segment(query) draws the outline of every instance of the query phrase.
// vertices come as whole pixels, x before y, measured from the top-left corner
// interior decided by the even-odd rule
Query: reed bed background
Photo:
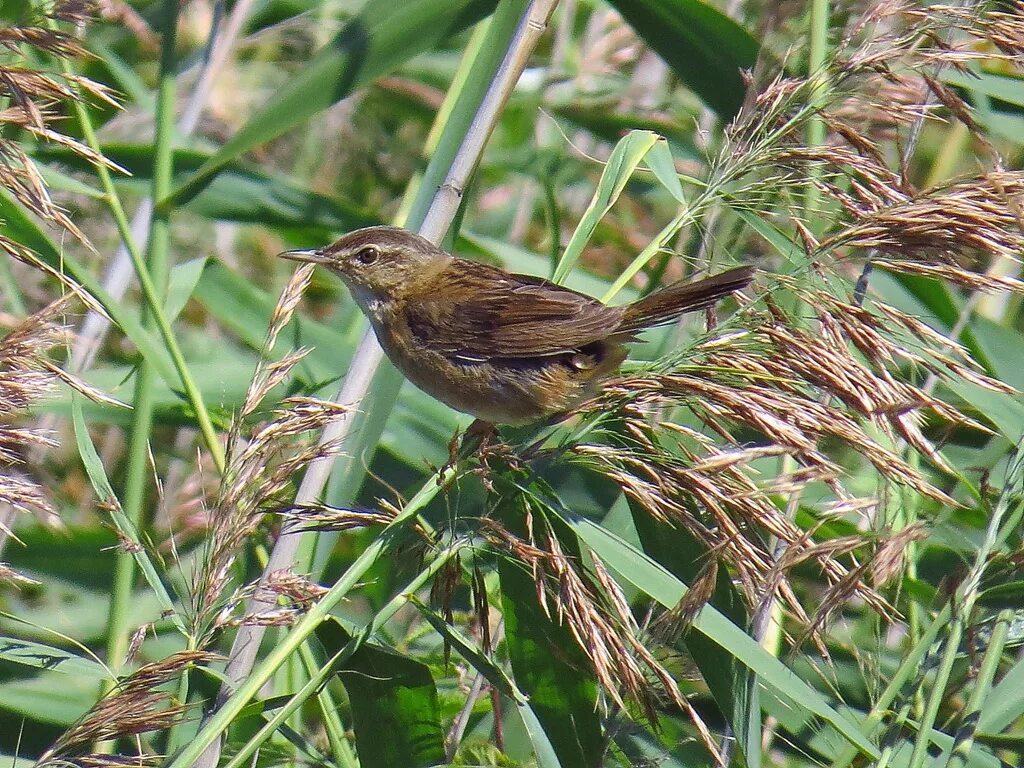
[[[0,764],[16,766],[609,766],[992,766],[1020,764],[1024,746],[1021,440],[1024,431],[1020,261],[1024,248],[1024,5],[1019,0],[935,5],[907,1],[705,2],[698,0],[327,0],[145,1],[23,0],[0,8],[0,738]],[[713,311],[646,335],[618,377],[559,426],[501,430],[501,440],[450,461],[450,443],[470,421],[401,382],[337,279],[273,257],[379,221],[404,225],[463,254],[562,282],[614,303],[671,282],[745,263],[759,267],[753,288]]]

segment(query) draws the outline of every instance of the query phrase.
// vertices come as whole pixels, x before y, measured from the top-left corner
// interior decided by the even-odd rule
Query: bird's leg
[[[467,458],[487,446],[497,433],[496,426],[492,423],[479,419],[475,419],[463,434],[456,433],[449,443],[449,462],[442,470],[443,475],[451,468],[455,467],[460,459]]]
[[[475,419],[467,429],[463,437],[462,444],[462,451],[464,455],[469,455],[475,452],[482,447],[486,447],[497,434],[497,430],[495,424],[481,419]]]

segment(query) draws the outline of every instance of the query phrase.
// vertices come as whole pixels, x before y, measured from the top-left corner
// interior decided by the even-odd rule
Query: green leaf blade
[[[376,78],[393,70],[397,65],[434,46],[447,36],[466,28],[491,12],[497,4],[496,0],[370,0],[359,14],[345,26],[334,40],[323,49],[230,139],[190,178],[159,203],[160,208],[183,204],[201,191],[217,173],[231,161],[253,148],[279,136]]]
[[[611,5],[615,7],[645,41],[666,61],[676,74],[724,120],[730,119],[739,111],[747,92],[741,71],[754,67],[760,45],[744,28],[716,8],[699,0],[610,0]]]

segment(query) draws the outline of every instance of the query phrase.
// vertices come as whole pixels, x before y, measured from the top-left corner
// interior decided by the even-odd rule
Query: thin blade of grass
[[[592,199],[583,214],[552,275],[552,281],[562,283],[578,261],[601,219],[606,215],[621,194],[632,175],[648,153],[661,138],[653,132],[634,130],[620,140],[610,154]]]
[[[703,608],[691,626],[725,649],[767,684],[773,686],[784,695],[802,703],[807,710],[830,724],[863,754],[873,759],[878,755],[876,748],[860,733],[857,724],[831,707],[822,695],[813,689],[726,617],[709,605]],[[686,592],[688,587],[638,549],[591,521],[580,519],[569,522],[582,540],[598,554],[606,564],[639,589],[667,608],[675,607]]]
[[[124,536],[135,560],[163,610],[183,636],[187,637],[188,632],[178,612],[167,586],[161,578],[156,567],[148,555],[138,531],[123,513],[106,473],[102,462],[86,426],[81,406],[81,396],[74,392],[72,396],[72,418],[77,447],[87,474],[96,493],[109,507],[110,514],[120,534]]]

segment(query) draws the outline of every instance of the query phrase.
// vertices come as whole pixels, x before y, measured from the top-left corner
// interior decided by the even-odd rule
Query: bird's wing
[[[622,321],[624,308],[606,306],[594,298],[531,276],[513,274],[485,265],[456,259],[434,284],[436,290],[430,295],[421,295],[406,303],[406,317],[412,336],[426,348],[463,360],[536,357],[568,353],[612,335]]]

